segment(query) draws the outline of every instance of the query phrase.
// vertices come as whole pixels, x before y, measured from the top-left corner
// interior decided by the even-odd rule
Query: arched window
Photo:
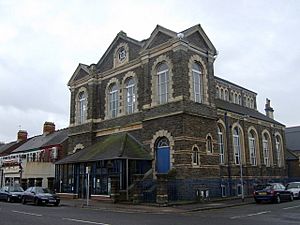
[[[168,91],[169,74],[169,70],[168,66],[164,63],[163,63],[159,65],[157,70],[158,82],[158,104],[168,103],[168,95],[169,89]]]
[[[192,155],[192,164],[197,166],[200,165],[200,155],[198,147],[194,146],[192,152],[193,150]]]
[[[222,130],[218,124],[217,130],[218,134],[218,145],[220,157],[220,164],[224,164],[225,160],[224,147],[224,136]]]
[[[241,152],[240,133],[238,127],[235,127],[233,131],[233,142],[234,152],[234,156],[235,164],[238,165],[241,163]]]
[[[216,90],[216,98],[219,98],[219,87],[217,85]]]
[[[220,90],[220,99],[224,100],[224,89],[222,87]]]
[[[87,100],[86,95],[84,91],[83,91],[79,93],[78,98],[78,123],[81,124],[85,122],[87,115]]]
[[[199,64],[195,63],[193,63],[192,71],[193,81],[194,99],[195,102],[199,102],[199,103],[203,102],[203,94],[202,96],[203,89],[202,84],[203,86],[202,75],[201,68]]]
[[[109,111],[111,118],[115,118],[117,116],[118,112],[118,88],[116,84],[112,84],[109,89]]]
[[[126,82],[126,113],[129,114],[133,113],[134,112],[136,99],[135,92],[135,83],[133,78],[128,78]]]
[[[276,135],[275,140],[275,147],[276,151],[277,165],[278,167],[282,167],[282,156],[281,152],[282,152],[281,150],[282,146],[280,136],[278,135]]]
[[[229,100],[229,96],[228,91],[229,90],[225,89],[224,94],[224,100],[228,101]]]
[[[209,134],[206,139],[207,143],[207,152],[209,153],[213,153],[213,149],[212,138]]]
[[[249,143],[249,148],[250,160],[250,164],[255,166],[256,164],[257,166],[257,158],[256,147],[256,143],[255,134],[253,130],[252,130],[248,133]]]
[[[270,151],[269,147],[270,149],[269,142],[269,136],[266,132],[263,136],[263,151],[264,165],[268,166],[269,168],[270,164]]]

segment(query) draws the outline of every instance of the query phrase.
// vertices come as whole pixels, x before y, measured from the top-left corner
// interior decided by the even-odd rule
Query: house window
[[[85,122],[87,114],[87,100],[86,95],[84,91],[83,91],[79,93],[78,98],[78,104],[79,102],[78,109],[78,120],[79,124],[81,124]]]
[[[270,165],[270,155],[269,142],[269,138],[267,134],[265,133],[263,136],[263,150],[264,164],[269,167]]]
[[[220,158],[220,164],[224,164],[225,160],[224,159],[224,139],[222,131],[220,127],[218,125],[218,131],[217,129],[218,135],[218,143]]]
[[[192,164],[198,166],[200,165],[200,155],[198,147],[193,147],[192,160]]]
[[[206,140],[207,142],[207,152],[211,154],[212,152],[213,154],[213,150],[212,137],[209,135],[208,135]]]
[[[275,145],[276,151],[277,163],[278,167],[281,167],[282,166],[282,162],[281,149],[281,140],[279,136],[277,135],[275,139]]]
[[[134,78],[129,78],[126,83],[126,113],[129,114],[133,113],[134,112],[136,99],[135,92],[135,83],[133,79]]]
[[[253,131],[254,130],[250,131],[248,135],[249,137],[249,148],[250,160],[250,164],[255,166],[256,164],[257,166],[256,153],[256,144],[255,135]]]
[[[241,151],[240,138],[239,131],[238,127],[235,127],[233,131],[233,142],[234,152],[234,156],[235,164],[238,165],[240,164],[241,158]]]
[[[109,90],[109,111],[112,118],[115,118],[117,116],[118,112],[118,88],[116,84],[112,84]]]
[[[194,101],[197,102],[201,103],[203,100],[202,94],[203,90],[202,85],[203,84],[202,77],[201,67],[196,63],[193,63],[192,69],[193,83],[194,97]]]
[[[162,63],[158,68],[157,72],[158,80],[158,104],[163,104],[168,102],[168,82],[169,70],[168,66],[164,63]]]

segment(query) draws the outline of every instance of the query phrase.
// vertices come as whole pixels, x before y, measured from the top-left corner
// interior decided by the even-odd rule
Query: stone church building
[[[285,141],[284,136],[284,125],[273,119],[273,110],[268,99],[266,103],[266,114],[258,113],[255,92],[218,77],[214,73],[214,62],[218,53],[201,27],[197,25],[178,33],[158,25],[147,39],[139,41],[129,37],[123,31],[119,32],[100,60],[92,65],[79,64],[68,83],[71,93],[70,124],[69,129],[69,155],[56,164],[56,177],[59,182],[59,191],[76,197],[85,197],[87,180],[89,185],[89,195],[93,198],[115,195],[128,200],[137,198],[141,201],[160,201],[193,200],[203,197],[221,197],[241,195],[243,189],[246,196],[252,194],[254,186],[262,182],[271,181],[281,181],[286,178],[284,158]]]

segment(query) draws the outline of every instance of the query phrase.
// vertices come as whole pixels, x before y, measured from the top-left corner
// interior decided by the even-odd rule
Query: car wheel
[[[12,200],[10,196],[7,196],[7,202],[12,202]]]
[[[261,200],[255,199],[255,202],[259,204],[260,202],[261,204]]]
[[[22,204],[26,204],[26,198],[24,196],[22,199]]]
[[[280,195],[277,195],[276,198],[276,202],[278,205],[281,201],[281,199]]]
[[[55,203],[54,206],[58,206],[59,205],[59,201],[58,203]]]
[[[294,199],[293,192],[290,196],[289,201],[293,201]]]
[[[34,203],[37,207],[39,205],[39,201],[36,197],[36,199],[34,199]]]

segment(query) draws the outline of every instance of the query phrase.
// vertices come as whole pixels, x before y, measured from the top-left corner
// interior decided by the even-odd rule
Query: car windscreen
[[[36,188],[36,192],[39,193],[50,193],[49,189],[40,187],[38,188]]]
[[[296,188],[300,188],[300,184],[295,183],[291,183],[287,185],[287,189]]]
[[[24,191],[22,187],[18,186],[10,186],[12,187],[8,187],[8,190],[11,192],[23,192]]]

